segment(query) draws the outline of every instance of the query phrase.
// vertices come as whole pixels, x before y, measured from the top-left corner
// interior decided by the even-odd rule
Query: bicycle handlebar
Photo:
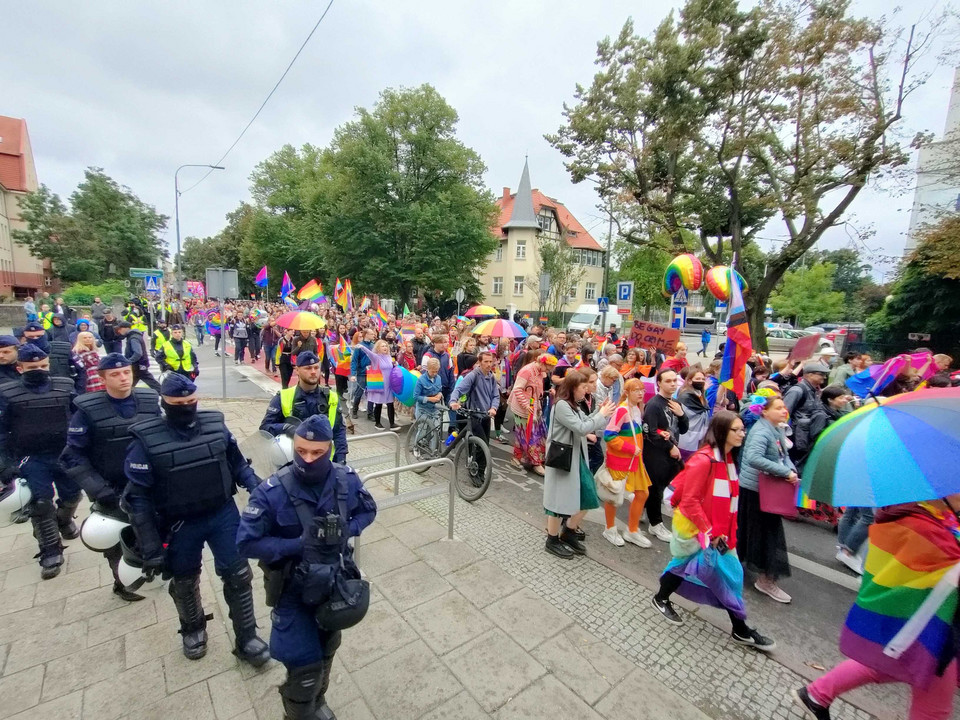
[[[470,416],[481,418],[489,417],[489,413],[484,411],[474,410],[461,406],[459,409],[455,410],[445,405],[437,403],[441,409],[461,415]]]

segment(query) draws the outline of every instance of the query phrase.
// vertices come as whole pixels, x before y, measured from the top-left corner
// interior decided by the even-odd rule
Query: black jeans
[[[279,369],[281,380],[281,385],[284,390],[288,387],[292,374],[292,364],[281,362],[279,365]]]
[[[660,579],[660,588],[656,595],[656,599],[662,602],[669,600],[670,596],[682,585],[682,578],[671,572],[665,572]],[[728,609],[728,615],[732,624],[732,629],[739,637],[746,637],[751,630],[745,621],[737,617]]]
[[[375,425],[378,427],[382,427],[381,420],[384,403],[376,403],[374,406],[374,413]],[[389,423],[390,427],[395,427],[395,411],[393,402],[386,404]]]

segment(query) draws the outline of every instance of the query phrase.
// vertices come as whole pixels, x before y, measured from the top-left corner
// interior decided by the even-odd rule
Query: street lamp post
[[[182,272],[181,249],[180,227],[179,220],[179,198],[180,194],[178,183],[178,175],[179,171],[185,168],[209,168],[213,170],[221,170],[226,169],[222,166],[205,164],[184,164],[177,168],[175,172],[175,218],[177,250],[176,265],[175,291],[178,297],[182,297]]]

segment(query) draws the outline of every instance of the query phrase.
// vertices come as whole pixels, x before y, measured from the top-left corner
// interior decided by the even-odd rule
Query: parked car
[[[805,331],[785,329],[786,328],[769,328],[766,332],[769,352],[775,352],[788,353],[800,338],[811,334]],[[821,337],[819,344],[821,350],[827,347],[833,348],[833,343],[827,338]]]
[[[722,321],[718,321],[717,326],[717,334],[725,337],[727,330],[727,326],[726,322]]]

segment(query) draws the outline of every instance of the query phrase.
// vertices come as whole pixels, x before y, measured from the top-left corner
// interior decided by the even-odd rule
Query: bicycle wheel
[[[454,460],[457,473],[457,491],[461,498],[469,502],[475,501],[482,497],[489,486],[492,475],[492,461],[489,449],[484,441],[476,436],[470,435],[465,442],[459,443]]]
[[[421,416],[414,423],[408,431],[405,455],[407,464],[413,464],[436,458],[439,454],[430,446],[439,444],[439,439],[430,418],[426,416]],[[427,468],[415,471],[421,475]]]

